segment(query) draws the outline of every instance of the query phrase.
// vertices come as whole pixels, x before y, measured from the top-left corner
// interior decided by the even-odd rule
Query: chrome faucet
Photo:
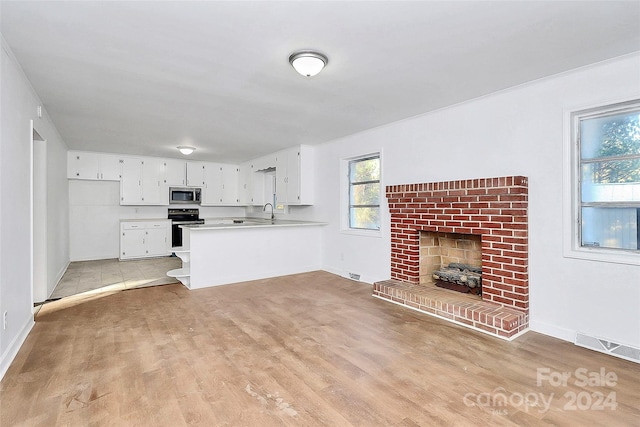
[[[267,206],[271,206],[271,220],[274,221],[275,219],[274,212],[274,208],[272,204],[270,203],[266,203],[263,208],[263,212],[265,212]]]

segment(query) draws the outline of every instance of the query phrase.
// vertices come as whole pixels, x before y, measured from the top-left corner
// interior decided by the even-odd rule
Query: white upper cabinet
[[[313,205],[314,171],[313,149],[309,146],[301,145],[264,156],[245,163],[240,166],[231,164],[136,156],[123,156],[90,152],[68,151],[68,178],[72,179],[121,181],[120,204],[125,205],[169,205],[169,187],[202,187],[202,205],[236,206],[241,205],[262,205],[267,201],[271,201],[274,186],[271,180],[275,174],[276,203],[288,205]]]
[[[222,174],[221,165],[216,163],[208,163],[208,162],[203,165],[203,179],[202,198],[201,205],[218,205],[222,203],[222,187],[221,183],[222,179]]]
[[[116,155],[100,154],[100,179],[103,180],[119,181],[121,176],[121,156]]]
[[[164,159],[165,167],[165,180],[168,187],[182,187],[186,186],[186,161],[177,159]]]
[[[164,163],[163,159],[148,158],[134,158],[126,157],[122,159],[122,170],[120,198],[120,205],[168,205],[168,188],[165,182],[164,169]]]
[[[205,184],[205,162],[195,162],[187,161],[186,164],[186,185],[192,187],[203,187]]]
[[[238,203],[242,205],[252,205],[252,176],[252,166],[251,162],[245,162],[238,167]]]
[[[239,190],[238,186],[239,172],[238,166],[229,164],[221,165],[221,174],[222,196],[222,203],[226,205],[235,205],[239,204]]]
[[[276,153],[276,203],[280,204],[295,205],[309,205],[313,204],[313,185],[314,169],[313,148],[302,145],[288,149]]]
[[[111,180],[116,181],[120,180],[120,156],[107,154],[89,152],[69,151],[67,157],[67,177],[71,179],[96,180]]]
[[[204,162],[204,183],[202,191],[202,205],[219,205],[230,206],[239,204],[238,185],[238,165],[216,163]]]
[[[168,188],[165,182],[165,165],[163,159],[153,158],[147,158],[142,160],[142,203],[146,205],[168,205]]]
[[[122,167],[120,191],[120,205],[137,205],[142,204],[142,161],[137,158],[129,158],[127,157],[122,159]]]

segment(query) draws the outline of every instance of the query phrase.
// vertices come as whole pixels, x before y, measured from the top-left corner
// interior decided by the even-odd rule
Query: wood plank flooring
[[[379,426],[586,425],[627,426],[640,425],[640,366],[531,332],[510,343],[370,297],[372,287],[321,271],[192,291],[177,284],[68,298],[45,304],[37,315],[36,324],[0,385],[0,426],[109,426],[113,425],[166,426],[196,425],[209,426]],[[578,368],[592,374],[603,369],[618,376],[615,386],[581,385],[575,374]],[[563,386],[544,381],[537,386],[537,369],[547,369],[550,374],[566,372],[573,374]],[[596,406],[600,396],[614,396],[602,410]]]

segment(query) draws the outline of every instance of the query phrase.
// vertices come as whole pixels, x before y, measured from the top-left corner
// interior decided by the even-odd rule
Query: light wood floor
[[[119,425],[156,426],[200,425],[204,426],[351,425],[369,426],[496,425],[638,426],[640,422],[640,365],[614,358],[531,332],[509,343],[371,297],[372,287],[323,272],[316,272],[192,291],[178,284],[90,295],[45,304],[39,312],[33,329],[0,385],[0,425],[87,426]],[[578,368],[590,373],[602,370],[617,375],[615,386],[581,386],[574,374]],[[538,369],[547,369],[549,373],[572,372],[566,386],[536,382]],[[594,408],[599,399],[604,410]],[[597,396],[610,396],[608,403]],[[552,402],[548,409],[542,399]]]

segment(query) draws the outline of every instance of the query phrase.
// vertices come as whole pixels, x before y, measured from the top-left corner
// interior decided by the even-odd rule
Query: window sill
[[[341,229],[341,234],[345,234],[352,235],[367,237],[381,238],[382,234],[380,230],[375,230],[353,229],[343,229],[345,228]]]
[[[564,257],[569,258],[588,260],[619,264],[640,265],[640,253],[635,252],[618,250],[612,249],[612,250],[592,248],[582,248],[578,249],[574,248],[565,249],[564,253]]]

